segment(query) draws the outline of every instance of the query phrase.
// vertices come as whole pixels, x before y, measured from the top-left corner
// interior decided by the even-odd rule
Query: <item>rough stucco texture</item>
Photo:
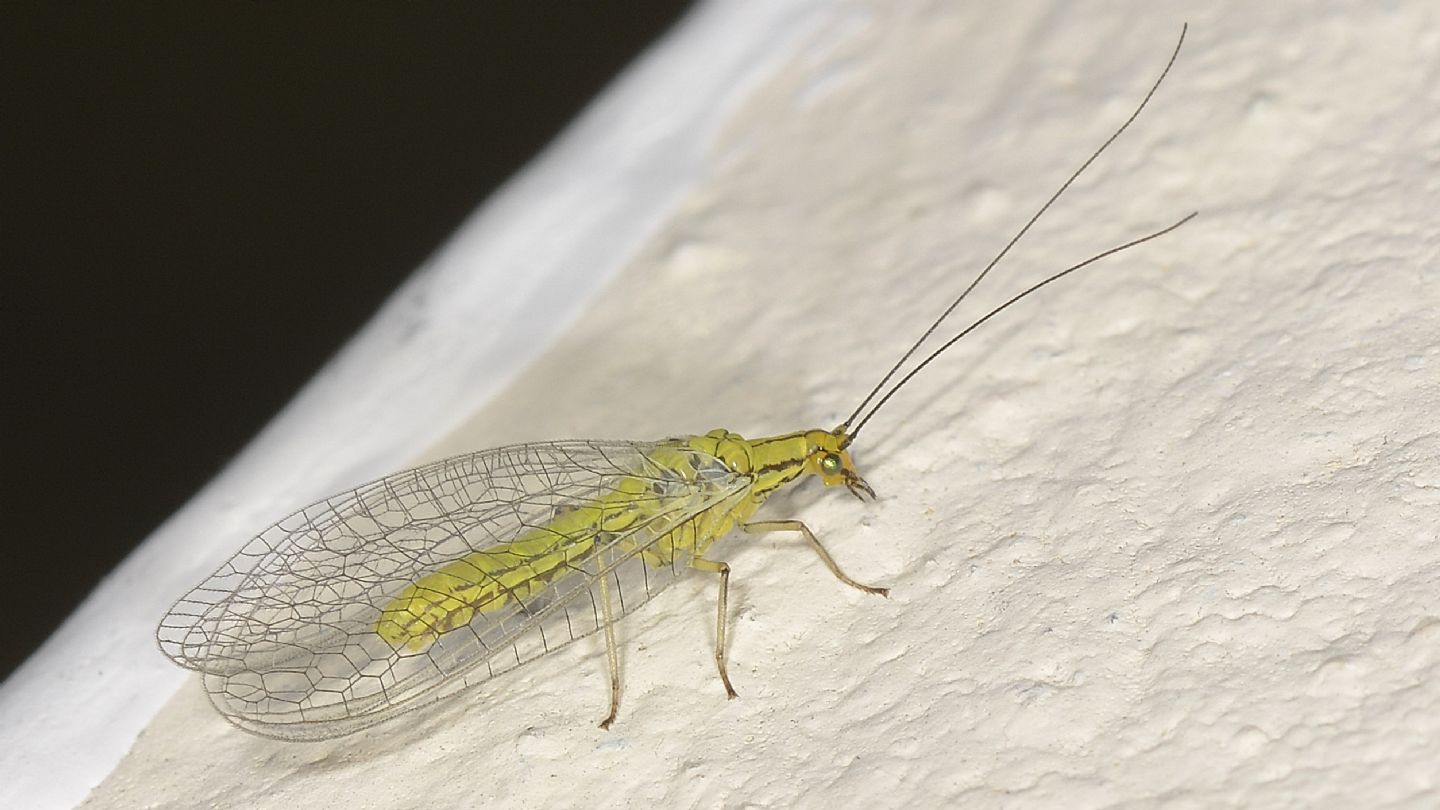
[[[226,726],[192,682],[161,714],[89,807],[928,807],[1440,807],[1440,239],[1440,28],[1433,3],[1231,4],[1187,10],[1192,31],[1177,68],[1152,108],[960,310],[966,320],[1051,271],[1197,209],[1202,216],[1175,234],[1112,259],[1023,304],[964,343],[883,410],[856,446],[857,461],[882,498],[876,505],[809,488],[774,500],[769,515],[804,517],[853,576],[894,588],[887,601],[839,586],[801,543],[782,537],[729,539],[715,551],[733,565],[731,658],[740,700],[726,701],[712,670],[713,582],[693,576],[623,623],[625,695],[616,729],[599,731],[606,682],[597,644],[582,643],[436,707],[340,741],[299,745],[254,738]],[[879,4],[849,5],[717,135],[712,173],[570,334],[439,453],[511,441],[579,435],[648,438],[725,426],[753,435],[836,423],[884,367],[1063,177],[1126,116],[1162,65],[1184,17],[1163,4]]]

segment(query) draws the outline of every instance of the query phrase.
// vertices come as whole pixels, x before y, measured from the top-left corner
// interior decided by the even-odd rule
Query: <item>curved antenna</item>
[[[1172,53],[1163,70],[1132,114],[1069,177],[1028,220],[972,281],[887,372],[849,416],[838,426],[837,430],[846,430],[903,366],[970,293],[1007,254],[1060,197],[1138,117],[1148,104],[1172,68],[1180,52],[1188,27],[1185,23]]]
[[[924,359],[913,369],[905,375],[885,394],[848,434],[842,446],[848,446],[858,434],[860,430],[891,397],[930,363],[952,346],[984,323],[1029,295],[1069,274],[1115,254],[1170,233],[1197,216],[1199,212],[1192,212],[1174,223],[1162,229],[1106,250],[1050,276],[1014,296],[972,323],[958,334],[947,341]]]

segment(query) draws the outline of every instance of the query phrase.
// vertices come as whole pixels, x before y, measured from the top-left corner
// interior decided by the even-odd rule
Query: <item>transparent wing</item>
[[[664,542],[665,553],[640,555],[672,531],[714,509],[729,510],[744,494],[750,479],[730,472],[718,459],[686,448],[697,474],[687,480],[655,461],[657,444],[585,441],[525,444],[454,457],[386,477],[302,509],[259,535],[172,607],[156,631],[161,650],[181,665],[204,673],[205,686],[219,712],[247,731],[287,739],[319,739],[347,734],[454,693],[549,652],[602,626],[598,577],[607,576],[615,618],[633,611],[686,570],[690,553]],[[633,491],[638,481],[646,490],[639,518],[619,532],[576,528],[554,539],[577,551],[527,588],[508,590],[502,606],[473,614],[462,626],[447,628],[418,650],[388,641],[376,630],[383,611],[418,581],[479,552],[549,531],[568,513],[590,507],[623,486]]]

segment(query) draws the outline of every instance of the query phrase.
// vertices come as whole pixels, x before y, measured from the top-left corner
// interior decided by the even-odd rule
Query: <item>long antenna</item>
[[[1174,223],[1162,229],[1106,250],[1044,279],[1011,298],[972,323],[958,334],[947,341],[925,358],[913,369],[904,376],[886,393],[853,429],[847,432],[846,446],[858,435],[860,430],[878,410],[914,376],[953,345],[984,323],[1027,296],[1067,275],[1110,256],[1169,233],[1197,216],[1198,212],[1192,212]]]
[[[851,415],[842,422],[836,430],[846,430],[853,439],[854,432],[847,429],[901,368],[971,292],[1008,253],[1012,248],[1090,166],[1138,117],[1148,104],[1174,65],[1183,44],[1188,27],[1187,23],[1182,25],[1181,34],[1165,67],[1135,110],[1098,149],[1091,154],[1026,222],[962,292],[908,349],[866,396]]]

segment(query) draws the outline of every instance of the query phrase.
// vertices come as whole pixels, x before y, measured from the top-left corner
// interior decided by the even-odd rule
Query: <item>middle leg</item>
[[[704,572],[718,574],[720,578],[715,651],[714,655],[717,667],[728,697],[732,699],[739,696],[732,685],[728,675],[726,657],[726,634],[728,589],[730,568],[726,562],[708,560],[697,556],[690,563],[691,567]]]

